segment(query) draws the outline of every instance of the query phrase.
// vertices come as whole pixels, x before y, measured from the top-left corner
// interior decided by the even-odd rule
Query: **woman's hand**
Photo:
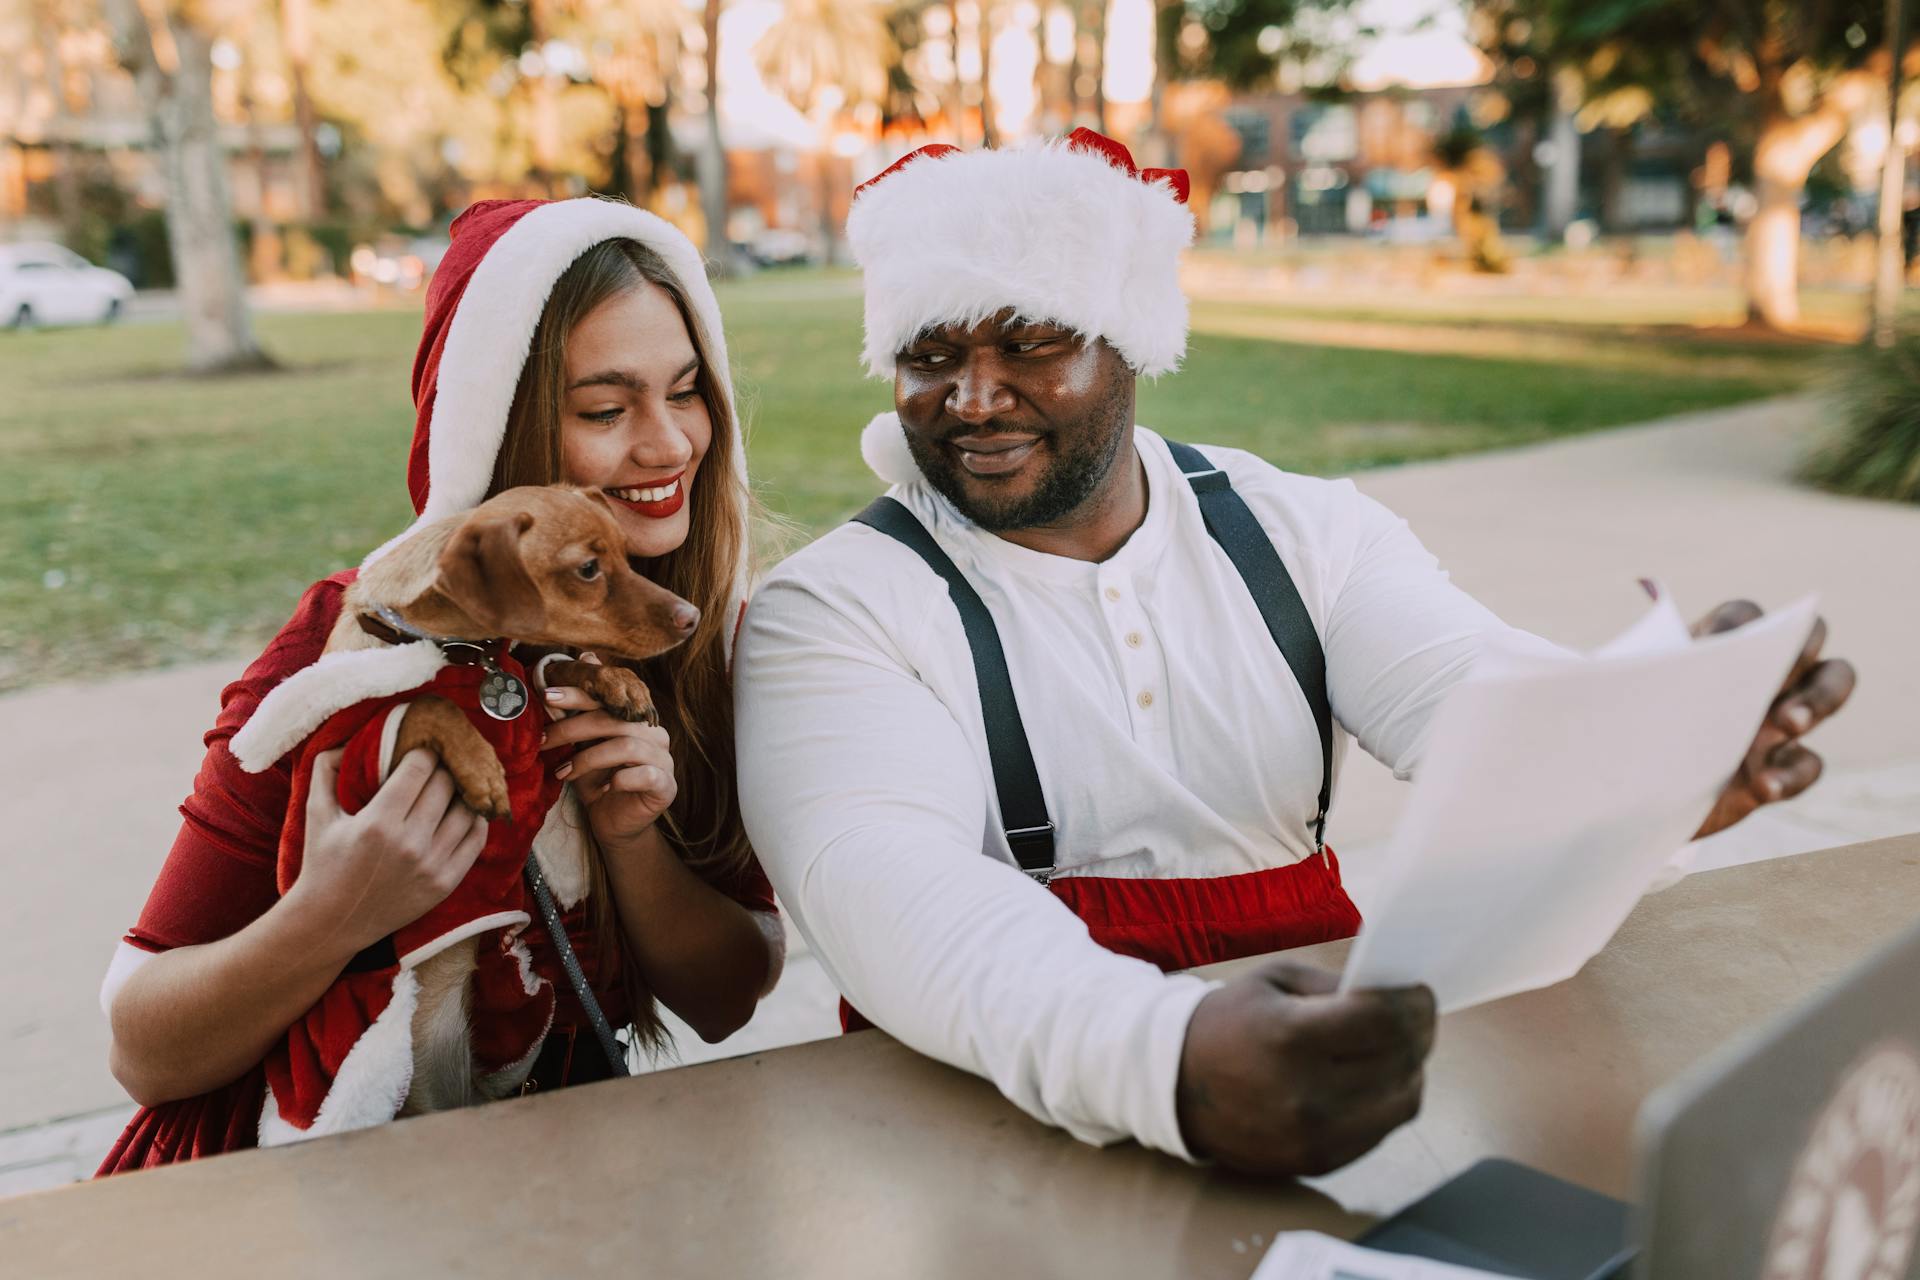
[[[656,726],[622,720],[604,710],[600,702],[580,688],[555,685],[546,689],[546,704],[551,710],[573,713],[548,728],[544,741],[545,748],[573,745],[577,748],[571,760],[556,771],[556,776],[572,783],[586,811],[594,836],[604,851],[621,851],[648,832],[678,794],[668,732]]]
[[[316,756],[306,808],[305,844],[300,874],[287,895],[290,904],[351,955],[428,913],[459,885],[485,845],[489,825],[460,802],[452,776],[424,749],[405,755],[364,808],[349,816],[339,807],[336,790],[341,750]]]

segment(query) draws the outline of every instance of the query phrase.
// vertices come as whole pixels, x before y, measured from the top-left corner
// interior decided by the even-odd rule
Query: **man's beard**
[[[916,464],[929,483],[965,517],[984,531],[997,534],[1059,523],[1083,505],[1107,479],[1122,443],[1131,436],[1126,429],[1100,429],[1092,425],[1068,433],[1078,444],[1061,450],[1061,432],[1048,432],[1041,440],[1054,457],[1032,489],[1021,496],[998,497],[968,493],[965,477],[950,452],[908,429],[902,431]]]

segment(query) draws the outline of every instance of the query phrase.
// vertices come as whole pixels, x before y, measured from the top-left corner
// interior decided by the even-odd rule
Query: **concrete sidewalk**
[[[1920,633],[1920,509],[1836,498],[1801,490],[1786,479],[1822,413],[1817,400],[1794,398],[1599,434],[1530,449],[1365,474],[1360,487],[1406,517],[1462,585],[1514,623],[1576,647],[1606,639],[1646,607],[1634,579],[1659,577],[1691,614],[1738,595],[1775,607],[1817,589],[1832,630],[1831,648],[1854,659],[1863,678],[1853,707],[1814,739],[1829,761],[1829,777],[1806,799],[1770,811],[1701,848],[1701,865],[1717,865],[1920,829],[1920,674],[1911,638]],[[242,664],[220,662],[78,686],[48,687],[0,698],[0,773],[14,782],[0,803],[10,893],[0,900],[0,971],[10,975],[0,1039],[0,1195],[88,1173],[129,1107],[104,1065],[107,1038],[95,991],[118,937],[135,916],[171,842],[220,688]],[[1364,908],[1373,853],[1395,823],[1405,790],[1371,760],[1351,752],[1329,832]],[[787,979],[748,1029],[716,1050],[683,1035],[683,1062],[833,1033],[833,991],[804,951],[793,958]]]

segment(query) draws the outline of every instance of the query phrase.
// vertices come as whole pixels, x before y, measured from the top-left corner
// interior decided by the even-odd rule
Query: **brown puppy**
[[[472,641],[504,638],[520,644],[583,650],[636,661],[658,655],[688,639],[700,621],[698,609],[632,570],[623,534],[599,492],[555,486],[514,488],[461,515],[424,526],[365,569],[348,589],[326,652],[375,647],[391,642],[368,632],[360,619],[375,618],[375,631],[390,628],[429,637]],[[477,1079],[468,1038],[469,989],[479,938],[468,938],[418,965],[419,1003],[413,1021],[414,1078],[401,1115],[441,1109],[517,1090],[521,1080]],[[457,705],[429,694],[411,703],[399,727],[393,759],[421,746],[442,760],[466,805],[489,820],[509,817],[505,773],[497,754]],[[549,665],[548,680],[584,689],[614,715],[634,722],[652,718],[654,701],[638,675],[619,665],[564,661]]]

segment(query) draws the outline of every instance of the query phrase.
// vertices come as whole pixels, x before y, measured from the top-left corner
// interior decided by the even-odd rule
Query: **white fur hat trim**
[[[912,483],[920,478],[918,467],[906,443],[903,427],[895,412],[885,412],[875,416],[861,433],[861,454],[871,470],[889,485]]]
[[[848,241],[865,278],[865,365],[875,377],[891,377],[895,355],[931,324],[973,324],[1009,307],[1025,318],[1066,324],[1082,335],[1108,340],[1139,375],[1156,376],[1176,369],[1185,351],[1189,309],[1178,279],[1179,254],[1193,239],[1193,217],[1165,179],[1150,183],[1130,175],[1099,153],[1052,141],[1011,148],[920,157],[865,189],[855,198],[847,222]]]

